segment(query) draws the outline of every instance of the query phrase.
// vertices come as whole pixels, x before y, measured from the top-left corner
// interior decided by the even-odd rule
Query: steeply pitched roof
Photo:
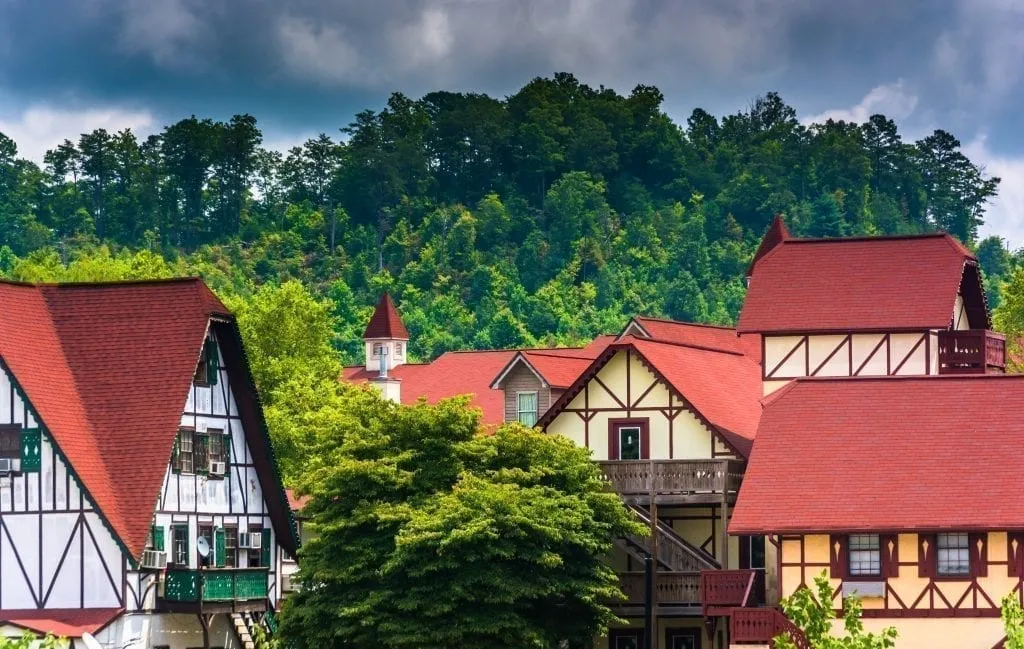
[[[0,361],[6,366],[114,534],[132,557],[141,556],[187,395],[211,317],[232,321],[231,315],[200,279],[175,280],[89,284],[27,285],[0,281]],[[276,478],[269,453],[262,453],[261,479]],[[226,358],[241,347],[226,339]],[[248,435],[257,424],[252,417],[246,422]],[[268,507],[276,507],[268,483]],[[281,542],[288,546],[288,538],[279,527]]]
[[[755,334],[740,336],[734,328],[661,319],[642,316],[636,316],[630,322],[636,324],[652,339],[667,342],[712,348],[742,353],[756,361],[760,360],[761,350],[760,337]]]
[[[409,339],[409,334],[389,294],[384,292],[380,298],[364,333],[363,339]]]
[[[773,219],[754,256],[746,272],[746,276],[750,276],[753,272],[754,268],[758,261],[778,245],[791,238],[791,236],[783,220],[781,215],[776,215]]]
[[[754,438],[761,409],[759,401],[762,391],[760,365],[739,351],[715,349],[693,345],[642,339],[628,336],[609,346],[542,417],[538,425],[545,426],[555,418],[615,354],[628,349],[637,354],[643,363],[680,395],[710,428],[721,435],[739,454],[746,456],[749,452]]]
[[[943,328],[949,326],[966,264],[977,261],[968,250],[949,235],[940,233],[914,236],[834,239],[784,239],[755,263],[737,328],[740,333],[757,332],[887,331]],[[964,297],[975,302],[983,302],[983,295]]]
[[[843,379],[799,379],[765,400],[765,408],[729,530],[733,534],[803,532],[910,531],[1019,529],[1024,523],[1024,500],[1014,496],[1024,490],[1024,476],[1020,464],[1020,450],[1024,444],[1024,421],[1013,404],[1024,403],[1024,376],[977,375],[968,377],[890,377]]]

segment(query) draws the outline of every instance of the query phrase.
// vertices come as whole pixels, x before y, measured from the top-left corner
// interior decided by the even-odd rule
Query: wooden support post
[[[721,527],[720,532],[720,561],[722,569],[729,569],[729,549],[727,528],[729,515],[728,495],[727,490],[723,490],[722,497],[720,517],[720,523]]]
[[[201,613],[198,616],[202,630],[203,642],[203,649],[210,649],[209,629],[213,616]]]
[[[657,608],[658,602],[657,595],[658,591],[657,586],[658,575],[659,551],[658,507],[656,501],[657,492],[656,485],[655,466],[652,458],[650,465],[649,504],[649,514],[651,522],[651,536],[652,570],[651,588],[648,596],[651,603],[651,611],[652,647],[657,647]]]

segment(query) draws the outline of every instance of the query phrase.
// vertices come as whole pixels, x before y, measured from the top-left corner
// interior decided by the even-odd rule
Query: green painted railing
[[[166,574],[164,599],[169,601],[190,602],[198,602],[201,589],[203,601],[259,600],[267,597],[269,573],[267,569],[211,569],[202,571],[169,569]]]

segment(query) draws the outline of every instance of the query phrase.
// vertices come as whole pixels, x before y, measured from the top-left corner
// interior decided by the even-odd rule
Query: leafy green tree
[[[887,627],[877,634],[865,632],[861,618],[861,604],[855,596],[843,600],[843,628],[846,634],[842,636],[833,635],[832,587],[825,571],[814,578],[815,592],[808,588],[801,588],[780,602],[785,615],[804,633],[812,649],[888,649],[895,646],[898,631],[893,627]],[[774,639],[774,648],[779,649],[796,649],[797,645],[788,634],[784,633]]]
[[[280,632],[298,647],[429,647],[464,649],[503,647],[553,649],[563,642],[587,642],[615,619],[607,605],[621,596],[615,575],[603,560],[615,535],[643,532],[615,495],[604,488],[600,473],[584,451],[566,440],[510,425],[489,436],[477,436],[478,416],[462,398],[405,408],[384,400],[371,390],[349,389],[340,425],[311,455],[298,486],[312,497],[306,509],[315,538],[302,549],[300,577],[305,587],[285,604]]]
[[[1017,598],[1013,593],[1004,597],[1001,603],[1001,615],[1004,626],[1006,638],[1004,645],[1004,649],[1024,649],[1024,610]]]
[[[1007,363],[1010,368],[1018,372],[1024,371],[1024,349],[1021,344],[1024,340],[1024,266],[1018,266],[1002,285],[1000,292],[1001,300],[999,305],[993,313],[993,325],[999,331],[1005,334],[1007,347]]]

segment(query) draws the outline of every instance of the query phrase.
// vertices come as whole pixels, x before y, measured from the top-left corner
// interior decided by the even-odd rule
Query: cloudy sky
[[[1024,2],[1017,0],[461,0],[0,0],[0,130],[14,138],[25,156],[37,159],[58,141],[98,127],[148,133],[189,114],[222,118],[245,111],[259,118],[268,146],[287,147],[321,131],[334,134],[362,108],[378,108],[395,89],[414,96],[436,89],[482,91],[501,96],[512,92],[534,76],[569,70],[588,83],[627,92],[638,83],[657,85],[666,96],[666,110],[680,122],[697,105],[719,115],[743,108],[758,94],[777,89],[806,121],[829,116],[860,120],[877,111],[898,120],[906,137],[917,138],[940,126],[959,137],[969,155],[1003,180],[1000,198],[990,209],[984,233],[1004,235],[1013,247],[1024,246],[1024,135],[1019,116],[1024,97]]]

